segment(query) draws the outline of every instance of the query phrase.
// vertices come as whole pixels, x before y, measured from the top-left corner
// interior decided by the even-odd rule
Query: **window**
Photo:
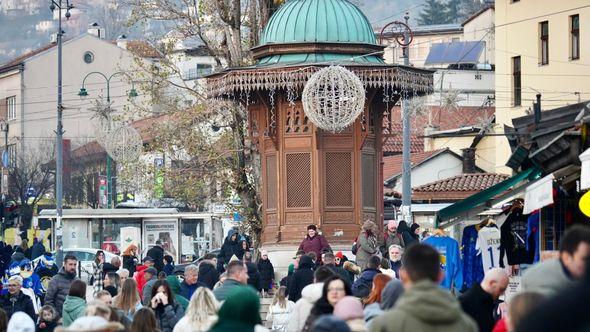
[[[579,23],[579,15],[570,16],[570,47],[571,45],[570,53],[570,57],[572,60],[579,59],[580,55],[580,46]]]
[[[92,63],[94,60],[94,56],[92,52],[88,51],[84,53],[83,58],[84,62],[88,64]]]
[[[6,98],[7,116],[8,120],[11,120],[16,119],[17,112],[16,97],[17,96],[14,96]]]
[[[521,100],[522,102],[521,94],[522,90],[521,79],[521,57],[517,56],[512,58],[513,74],[513,106],[521,106]]]
[[[549,26],[547,21],[539,23],[540,37],[540,64],[543,65],[547,65],[549,62]]]
[[[198,79],[202,77],[211,73],[212,71],[212,66],[208,64],[198,64],[197,63],[196,68],[192,68],[188,69],[185,73],[185,79],[187,80],[191,80]]]

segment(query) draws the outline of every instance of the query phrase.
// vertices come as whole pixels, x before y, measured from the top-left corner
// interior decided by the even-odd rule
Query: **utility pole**
[[[58,79],[57,90],[57,117],[56,140],[56,179],[55,177],[56,195],[57,225],[61,224],[63,201],[63,134],[64,134],[62,122],[63,109],[62,98],[62,45],[63,41],[62,20],[61,15],[62,9],[66,10],[65,16],[68,20],[70,16],[69,10],[75,7],[69,3],[69,0],[66,0],[65,8],[62,8],[63,0],[52,0],[50,7],[52,13],[57,8],[59,12],[58,19],[57,45],[58,51],[58,71],[57,75]]]
[[[402,174],[402,204],[401,208],[402,212],[402,217],[409,225],[412,223],[411,204],[411,168],[410,157],[411,153],[410,144],[410,110],[408,106],[408,93],[406,90],[402,95],[402,111],[403,133],[403,151]],[[409,45],[405,45],[403,49],[404,66],[409,66]],[[406,42],[410,39],[409,32],[406,28],[404,31],[404,39]],[[404,17],[406,26],[409,24],[409,12],[406,13]]]

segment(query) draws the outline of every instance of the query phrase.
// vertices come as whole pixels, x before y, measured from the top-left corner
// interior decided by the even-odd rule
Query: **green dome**
[[[367,18],[356,6],[346,0],[289,0],[274,13],[265,28],[261,40],[261,45],[268,44],[277,44],[305,42],[332,42],[376,44],[375,35]]]

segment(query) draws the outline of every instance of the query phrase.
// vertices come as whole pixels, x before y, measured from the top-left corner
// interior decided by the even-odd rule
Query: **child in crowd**
[[[44,305],[40,310],[39,314],[39,318],[37,326],[37,331],[42,332],[53,332],[57,325],[57,312],[52,306],[48,305]]]
[[[168,275],[172,275],[174,270],[174,264],[173,257],[170,255],[165,255],[163,259],[165,264],[163,270],[166,274],[168,277]]]

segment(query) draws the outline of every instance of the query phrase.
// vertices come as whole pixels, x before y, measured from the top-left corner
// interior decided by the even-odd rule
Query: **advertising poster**
[[[178,260],[177,254],[178,240],[178,230],[176,221],[146,221],[144,224],[144,239],[146,246],[144,249],[146,251],[155,245],[157,240],[160,240],[165,253],[174,257],[177,262]]]
[[[129,245],[133,244],[137,246],[141,251],[141,229],[138,227],[122,227],[120,230],[121,252],[125,251]]]

